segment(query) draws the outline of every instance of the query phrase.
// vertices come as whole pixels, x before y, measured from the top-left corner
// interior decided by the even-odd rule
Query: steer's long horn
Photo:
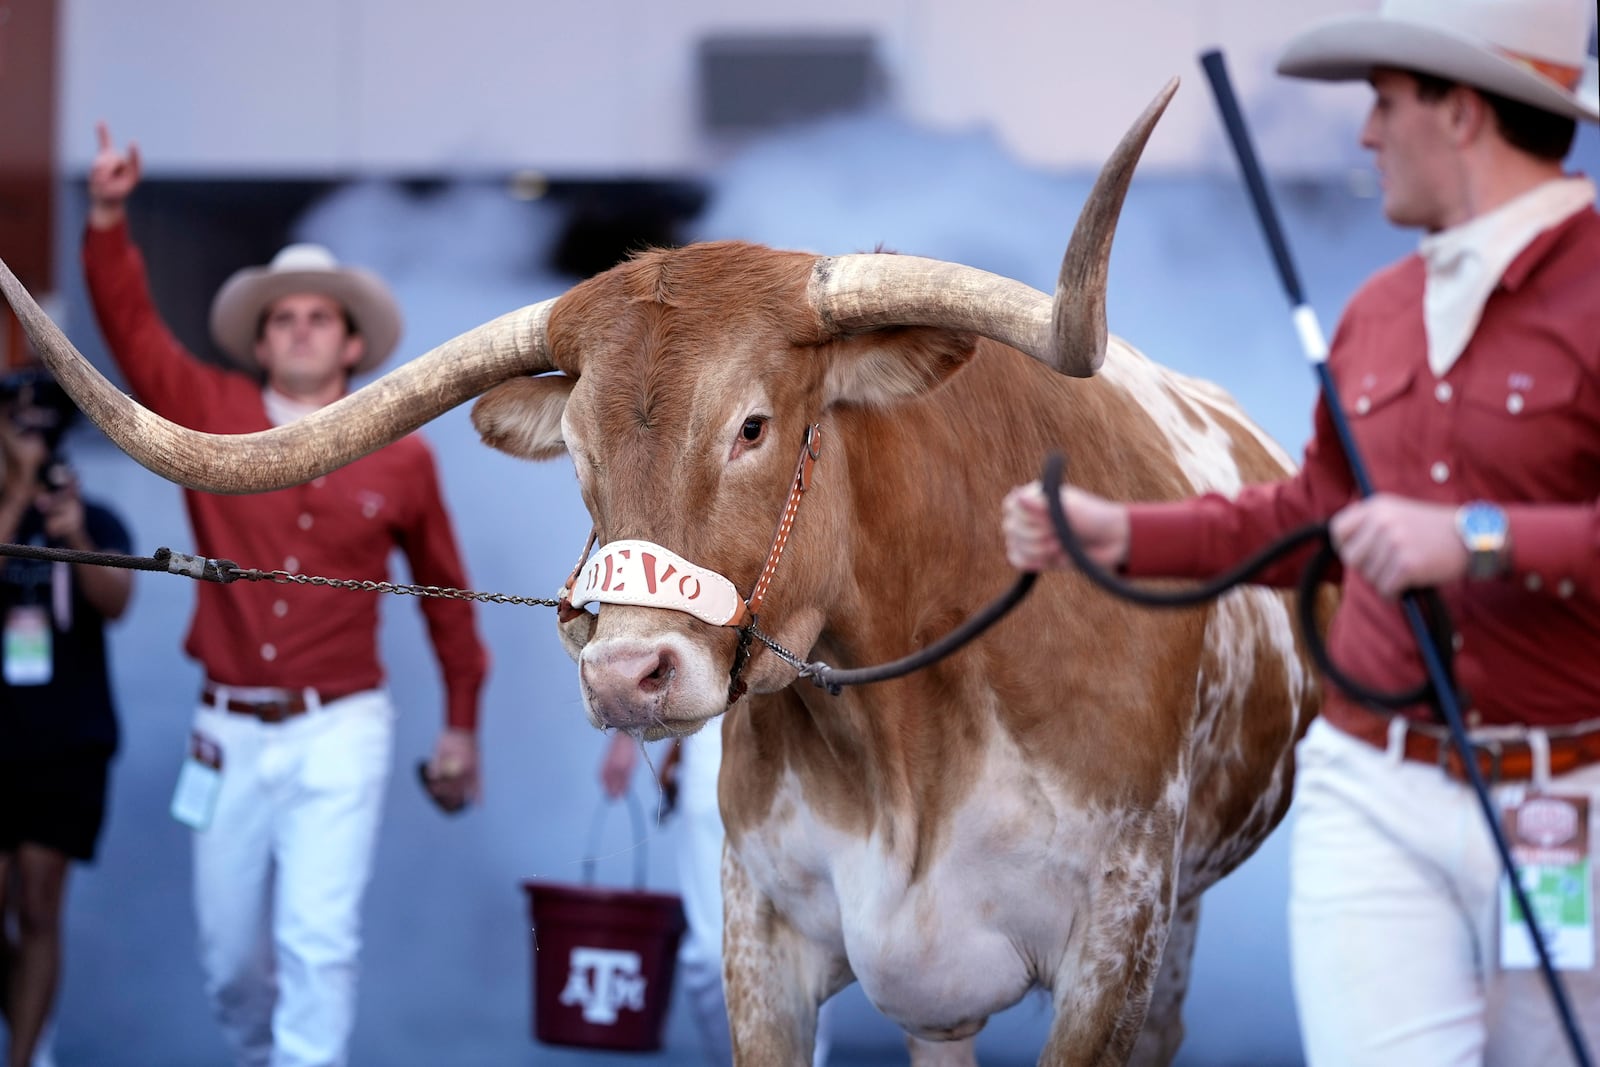
[[[149,411],[119,391],[86,360],[40,308],[4,262],[0,260],[0,288],[44,361],[81,409],[126,453],[154,473],[190,488],[219,493],[259,492],[302,483],[379,449],[499,381],[552,369],[545,345],[545,325],[553,299],[513,311],[450,340],[335,403],[286,426],[249,434],[211,434],[183,428]]]
[[[1066,375],[1090,377],[1104,360],[1107,341],[1105,298],[1110,249],[1124,197],[1145,144],[1179,84],[1176,77],[1166,85],[1125,134],[1099,176],[1079,216],[1062,263],[1054,300],[1025,284],[960,264],[908,256],[873,254],[819,258],[809,291],[825,327],[832,331],[896,325],[930,325],[972,331],[1020,349]]]

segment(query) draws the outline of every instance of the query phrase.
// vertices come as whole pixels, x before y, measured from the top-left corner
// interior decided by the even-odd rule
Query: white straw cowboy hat
[[[319,245],[303,243],[285,246],[266,267],[245,268],[234,273],[219,289],[210,309],[210,327],[213,340],[233,360],[246,368],[258,369],[255,352],[260,316],[271,303],[290,294],[315,293],[331,297],[345,308],[365,342],[364,352],[352,373],[367,371],[381,363],[396,348],[402,329],[402,314],[387,285],[373,273],[362,269],[340,265],[329,250]]]
[[[1278,72],[1287,76],[1334,81],[1366,79],[1376,66],[1430,74],[1573,119],[1600,121],[1600,78],[1595,57],[1586,52],[1595,10],[1594,0],[1384,0],[1376,14],[1342,17],[1322,22],[1292,39],[1279,59]]]

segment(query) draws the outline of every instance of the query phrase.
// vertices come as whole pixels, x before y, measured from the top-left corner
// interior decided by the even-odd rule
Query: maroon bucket
[[[602,803],[591,826],[589,856],[583,860],[583,885],[523,881],[533,929],[533,1037],[545,1044],[623,1051],[655,1051],[661,1047],[672,991],[678,946],[686,924],[680,896],[645,891],[644,819],[637,799],[630,792],[627,797],[636,839],[634,890],[594,887],[596,842],[607,804]]]

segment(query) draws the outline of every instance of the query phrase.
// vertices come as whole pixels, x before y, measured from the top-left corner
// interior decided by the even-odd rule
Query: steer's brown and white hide
[[[908,1034],[916,1063],[970,1062],[972,1034],[1035,986],[1049,990],[1057,1012],[1042,1062],[1057,1064],[1167,1063],[1176,1049],[1199,894],[1251,853],[1286,810],[1293,744],[1314,712],[1317,693],[1280,594],[1238,591],[1207,609],[1157,613],[1116,602],[1073,573],[1050,573],[1015,613],[961,653],[915,675],[828,695],[758,645],[744,674],[752,694],[727,707],[736,633],[673,610],[609,603],[564,625],[593,723],[656,737],[722,728],[726,990],[737,1059],[742,1065],[808,1064],[818,1004],[852,980]],[[1013,583],[998,534],[1001,495],[1034,476],[1049,450],[1066,449],[1076,483],[1115,499],[1172,499],[1285,475],[1290,463],[1221,391],[1163,369],[1114,338],[1098,377],[1067,379],[1001,343],[925,326],[840,333],[821,329],[806,300],[815,257],[730,242],[646,253],[579,286],[555,303],[547,320],[550,361],[565,374],[512,381],[485,395],[473,416],[489,444],[530,458],[570,452],[600,542],[647,540],[726,577],[746,596],[761,572],[808,425],[821,426],[821,451],[760,619],[784,647],[840,667],[884,663],[930,643]]]

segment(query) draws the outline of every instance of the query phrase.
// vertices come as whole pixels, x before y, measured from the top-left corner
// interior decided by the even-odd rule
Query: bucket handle
[[[634,849],[634,888],[639,891],[644,889],[646,879],[647,841],[643,811],[640,802],[631,789],[623,794],[629,810],[631,823],[637,845]],[[601,831],[607,811],[612,805],[611,798],[602,797],[591,821],[588,852],[582,861],[582,875],[584,884],[592,886],[595,882],[595,871]]]

